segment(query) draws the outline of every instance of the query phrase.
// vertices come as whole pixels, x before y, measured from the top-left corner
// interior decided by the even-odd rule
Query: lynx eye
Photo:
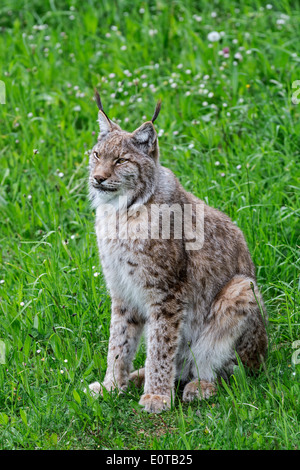
[[[127,160],[123,158],[121,158],[117,160],[116,163],[117,165],[122,164],[127,162]]]
[[[94,159],[95,157],[98,161],[100,157],[98,153],[98,152],[94,151],[93,153]]]

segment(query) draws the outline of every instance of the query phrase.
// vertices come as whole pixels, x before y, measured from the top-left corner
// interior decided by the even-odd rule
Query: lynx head
[[[161,104],[158,102],[152,119],[143,124],[133,132],[128,132],[123,130],[109,119],[103,109],[99,93],[96,91],[95,98],[99,109],[98,116],[100,131],[97,142],[94,146],[90,155],[90,174],[89,178],[90,198],[94,207],[104,203],[115,202],[121,196],[126,196],[129,206],[138,202],[145,203],[151,196],[155,189],[157,171],[159,163],[159,152],[157,134],[153,124],[159,113]]]

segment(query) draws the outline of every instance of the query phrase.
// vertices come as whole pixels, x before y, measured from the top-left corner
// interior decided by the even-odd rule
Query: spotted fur
[[[189,401],[196,397],[205,398],[215,392],[215,382],[218,376],[228,376],[232,371],[238,353],[243,363],[254,369],[258,369],[266,354],[267,340],[265,325],[266,314],[262,299],[256,284],[255,271],[242,231],[224,214],[208,206],[184,189],[171,171],[160,164],[157,134],[151,121],[146,122],[133,132],[123,131],[104,114],[100,100],[99,114],[100,134],[90,156],[90,198],[96,210],[96,230],[102,268],[112,300],[111,322],[106,375],[102,386],[97,382],[89,386],[92,391],[101,392],[101,388],[124,390],[130,380],[139,385],[144,383],[144,393],[139,403],[149,412],[159,412],[170,407],[176,378],[187,383],[182,398]],[[151,213],[151,208],[163,205],[192,206],[193,229],[197,207],[204,210],[203,243],[198,250],[187,249],[188,236],[183,230],[182,238],[171,235],[168,240],[161,237],[162,222]],[[147,342],[147,357],[144,369],[131,373],[132,362],[143,331]],[[127,227],[131,236],[127,238],[122,236],[121,219],[127,215]],[[152,117],[157,118],[160,105]],[[109,207],[114,207],[117,211],[109,211]],[[106,237],[102,235],[106,226]]]

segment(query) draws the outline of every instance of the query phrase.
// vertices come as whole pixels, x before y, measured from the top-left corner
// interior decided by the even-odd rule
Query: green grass
[[[292,104],[293,82],[300,79],[300,8],[297,2],[274,0],[269,10],[263,2],[253,0],[245,2],[165,1],[134,2],[128,1],[3,0],[0,7],[0,79],[6,84],[6,104],[0,105],[0,199],[1,221],[0,244],[0,336],[6,348],[6,364],[0,364],[0,449],[299,449],[299,366],[292,361],[293,342],[299,339],[299,184],[300,104]],[[97,108],[92,98],[95,85],[100,88],[106,112],[128,130],[132,130],[151,117],[157,100],[162,97],[162,110],[156,124],[160,136],[161,162],[174,171],[186,189],[228,214],[244,232],[257,268],[258,281],[264,296],[269,315],[269,351],[265,369],[255,378],[238,368],[228,384],[221,387],[216,397],[189,405],[181,403],[179,391],[172,410],[160,415],[146,415],[137,404],[142,391],[131,388],[122,396],[108,395],[96,400],[82,393],[87,384],[104,376],[109,332],[110,302],[99,264],[94,231],[94,217],[87,199],[87,150],[93,146],[97,132]],[[207,36],[210,31],[222,32],[221,41],[210,43]],[[141,346],[134,364],[141,367],[145,358],[145,348]],[[224,47],[229,47],[229,58],[220,54]]]

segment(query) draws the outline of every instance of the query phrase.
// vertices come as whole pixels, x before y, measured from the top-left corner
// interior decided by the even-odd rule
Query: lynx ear
[[[153,125],[154,122],[157,118],[159,114],[161,107],[161,100],[159,100],[156,105],[156,107],[152,119],[139,127],[132,135],[135,144],[141,146],[143,151],[156,158],[158,158],[158,144],[157,135],[155,129]]]
[[[157,135],[153,125],[151,121],[150,121],[143,124],[137,129],[133,132],[132,137],[134,144],[142,149],[146,153],[153,154],[158,146],[157,141]]]
[[[104,112],[99,92],[95,89],[95,100],[97,104],[99,111],[98,116],[98,120],[100,128],[99,140],[103,138],[110,132],[113,130],[120,129],[118,125],[114,124],[108,117],[106,113]]]
[[[100,129],[99,139],[101,139],[105,137],[108,133],[112,131],[112,125],[109,119],[104,112],[100,110],[98,114],[98,121]]]

